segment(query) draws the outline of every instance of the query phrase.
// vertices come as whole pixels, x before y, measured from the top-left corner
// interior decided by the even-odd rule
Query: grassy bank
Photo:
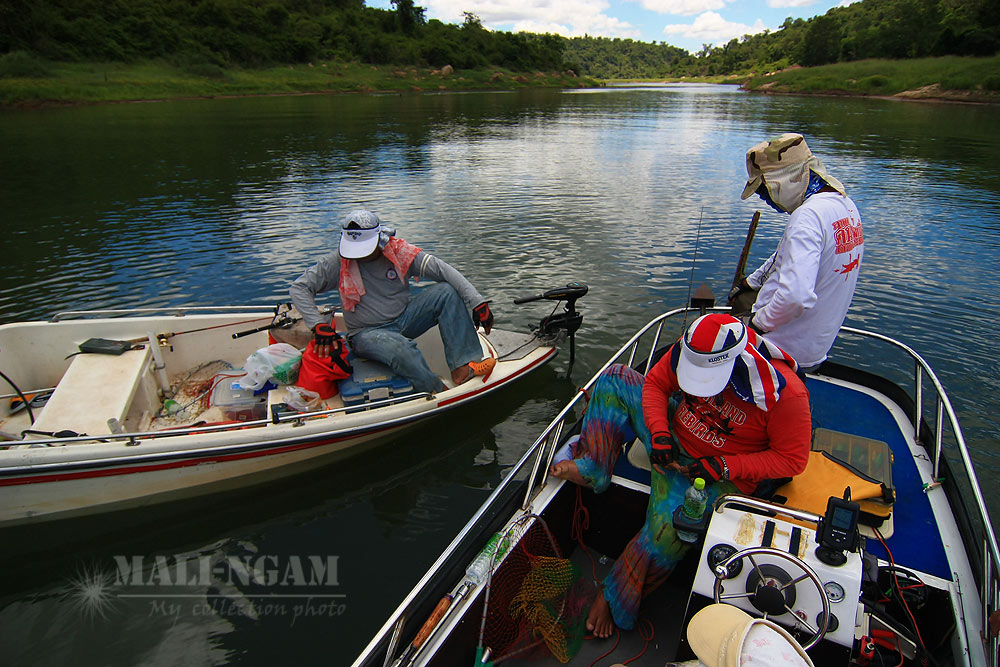
[[[115,63],[44,63],[32,59],[10,60],[10,55],[0,60],[0,107],[23,107],[230,96],[326,93],[426,92],[470,90],[506,90],[530,87],[575,87],[600,85],[598,81],[561,72],[541,72],[519,73],[495,69],[446,71],[408,66],[380,66],[333,62],[277,67],[256,70],[224,69],[209,65],[184,69],[157,62],[131,64]]]
[[[868,60],[806,68],[798,67],[773,72],[659,79],[633,79],[611,81],[607,83],[641,83],[645,82],[737,84],[750,91],[792,94],[812,94],[866,96],[891,96],[900,98],[1000,104],[1000,56],[989,58],[947,57],[909,60]]]
[[[903,98],[995,103],[1000,103],[1000,55],[988,58],[950,57],[905,60],[867,60],[805,68],[789,69],[772,73],[735,77],[749,90],[761,92],[882,96],[893,96]]]

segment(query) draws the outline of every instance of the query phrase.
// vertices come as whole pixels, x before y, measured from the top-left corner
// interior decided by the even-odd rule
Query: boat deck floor
[[[693,579],[695,559],[688,559],[691,570],[690,575],[679,572],[645,599],[635,631],[622,631],[616,628],[610,637],[602,639],[587,634],[571,663],[581,665],[613,665],[621,663],[661,666],[673,661],[678,652],[677,638],[680,634],[685,615],[683,606],[677,604],[677,600],[686,600],[689,592],[689,582]],[[602,555],[594,550],[577,547],[571,555],[571,559],[586,576],[596,575],[597,580],[603,580],[613,565],[614,559],[609,557],[602,559]],[[502,664],[511,666],[556,667],[562,664],[554,657],[503,660]],[[683,583],[682,587],[673,582]],[[695,658],[692,653],[688,658]]]

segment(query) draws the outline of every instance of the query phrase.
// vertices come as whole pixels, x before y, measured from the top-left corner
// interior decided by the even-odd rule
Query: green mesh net
[[[563,663],[569,662],[578,651],[584,639],[586,618],[595,593],[593,583],[583,576],[579,567],[569,559],[563,557],[543,520],[538,517],[510,552],[491,580],[483,628],[483,644],[491,649],[494,663],[509,659],[538,659],[551,656]]]

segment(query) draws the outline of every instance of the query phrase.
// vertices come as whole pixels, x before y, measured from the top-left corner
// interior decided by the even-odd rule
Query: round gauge
[[[824,589],[830,602],[835,603],[843,601],[845,597],[845,590],[841,585],[834,581],[830,581],[824,584]]]
[[[830,634],[835,633],[839,627],[839,621],[836,615],[830,613],[829,621],[827,625],[827,633]],[[823,613],[819,612],[816,618],[816,623],[817,627],[822,627]]]
[[[717,566],[739,551],[734,547],[724,543],[719,543],[711,548],[708,552],[706,559],[709,566],[714,574]],[[740,574],[743,564],[741,559],[731,564],[727,569],[727,579],[731,579]]]

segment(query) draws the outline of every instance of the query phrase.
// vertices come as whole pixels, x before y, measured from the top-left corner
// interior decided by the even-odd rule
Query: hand
[[[324,359],[330,357],[333,351],[332,347],[332,343],[339,338],[332,325],[325,323],[318,323],[312,329],[314,336],[314,351],[319,358]]]
[[[706,480],[706,483],[712,483],[729,479],[729,469],[724,456],[713,456],[711,457],[702,457],[698,459],[687,468],[687,474],[690,479],[701,477]]]
[[[651,442],[651,450],[650,461],[652,464],[664,466],[676,461],[677,453],[672,440],[669,434],[660,432],[653,434]]]
[[[731,290],[728,295],[727,305],[732,306],[737,296],[743,293],[750,291],[753,289],[748,283],[744,276]]]
[[[488,301],[484,301],[473,309],[473,320],[477,329],[482,326],[485,334],[489,335],[494,322],[494,318],[491,312]]]

